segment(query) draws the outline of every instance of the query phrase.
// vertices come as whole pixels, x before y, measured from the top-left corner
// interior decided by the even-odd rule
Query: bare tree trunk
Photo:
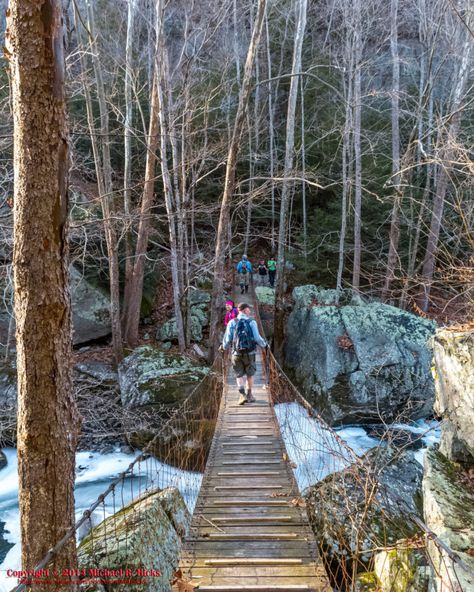
[[[144,184],[136,246],[132,277],[129,288],[126,320],[125,341],[131,348],[137,344],[140,318],[140,312],[143,293],[144,272],[149,233],[151,222],[151,210],[153,206],[154,198],[156,159],[156,153],[158,142],[159,125],[156,71],[152,83],[152,91],[150,109],[150,116]]]
[[[124,293],[123,310],[127,312],[128,306],[128,293],[131,284],[133,271],[132,250],[131,215],[131,202],[132,152],[132,136],[133,114],[132,89],[132,60],[134,36],[135,4],[136,0],[128,0],[127,34],[125,60],[125,86],[124,90],[125,100],[124,143],[124,206],[125,222],[127,226],[125,233],[125,286]],[[123,325],[125,329],[125,323]]]
[[[275,248],[275,193],[274,172],[275,168],[274,159],[274,119],[273,104],[272,85],[271,81],[272,75],[271,59],[270,42],[270,38],[268,24],[268,18],[265,16],[266,40],[267,68],[268,88],[268,118],[269,140],[270,175],[271,181],[271,246],[272,252]]]
[[[110,141],[109,116],[96,37],[94,12],[91,0],[87,0],[88,28],[93,67],[96,80],[97,94],[100,116],[101,156],[101,162],[103,185],[100,197],[103,215],[109,267],[111,308],[112,344],[115,362],[119,363],[123,357],[122,334],[121,328],[120,307],[119,267],[118,258],[118,244],[115,226],[115,214],[113,203],[112,169],[110,151]]]
[[[305,152],[305,117],[304,92],[303,77],[300,81],[301,103],[301,168],[303,180],[301,185],[302,199],[303,227],[303,253],[305,261],[305,266],[307,269],[307,216],[306,193],[306,189],[305,174],[306,170],[305,161],[306,157]]]
[[[278,238],[278,246],[277,269],[275,289],[275,307],[274,340],[275,355],[281,360],[284,334],[284,318],[283,303],[285,276],[286,239],[288,231],[288,213],[290,184],[287,180],[293,168],[294,139],[295,131],[295,118],[299,77],[298,75],[301,71],[301,61],[303,41],[306,24],[307,0],[298,0],[298,10],[291,73],[292,73],[288,102],[286,129],[285,159],[280,211],[280,222]]]
[[[345,96],[346,102],[342,154],[342,194],[341,217],[341,222],[339,246],[339,258],[336,285],[337,303],[342,289],[342,279],[344,268],[345,243],[347,228],[347,218],[348,202],[350,191],[350,148],[352,124],[352,105],[353,83],[353,68],[352,51],[349,51],[349,74],[347,78]]]
[[[392,62],[392,108],[391,113],[392,135],[392,177],[391,182],[394,192],[394,201],[392,210],[388,258],[384,286],[382,292],[382,300],[385,301],[389,295],[391,284],[394,278],[394,274],[398,256],[398,249],[400,234],[400,203],[401,199],[400,190],[400,140],[399,117],[400,70],[398,47],[398,0],[391,0],[391,12],[390,16],[391,24],[391,34],[390,38]]]
[[[6,41],[11,59],[11,70],[14,128],[14,267],[18,394],[18,461],[22,556],[22,569],[31,570],[74,524],[74,493],[75,453],[79,421],[72,390],[71,329],[71,310],[68,286],[68,246],[66,238],[68,207],[67,187],[68,145],[65,108],[63,39],[61,3],[56,0],[10,0]],[[77,563],[75,543],[73,538],[54,560],[52,568],[59,570],[74,568]],[[73,584],[51,584],[48,589],[54,591],[74,590]],[[36,591],[45,587],[33,585],[28,588]]]
[[[241,137],[250,95],[252,89],[251,78],[263,25],[266,6],[266,0],[258,0],[257,13],[247,54],[242,83],[239,95],[239,101],[231,140],[228,151],[224,189],[221,206],[216,243],[216,249],[211,309],[209,355],[210,360],[214,359],[217,348],[221,323],[225,256],[230,215],[230,208],[232,197],[235,187],[235,175]]]
[[[355,38],[354,43],[355,61],[354,84],[354,101],[353,112],[354,130],[353,134],[355,165],[355,189],[354,212],[354,247],[353,266],[352,289],[359,292],[360,284],[361,260],[361,220],[362,198],[362,173],[361,150],[361,103],[362,99],[361,92],[362,43],[361,38],[361,0],[354,0],[353,6],[354,14],[354,34]]]
[[[174,309],[176,320],[178,339],[180,351],[184,351],[186,346],[183,313],[181,306],[182,287],[182,278],[180,274],[180,254],[177,231],[177,217],[180,206],[180,200],[178,178],[176,173],[171,179],[168,163],[168,145],[171,146],[173,161],[176,165],[172,168],[177,174],[178,165],[177,150],[174,135],[174,128],[170,129],[169,111],[171,107],[171,100],[168,85],[169,81],[164,25],[164,0],[157,0],[156,10],[157,14],[157,77],[156,81],[158,101],[158,112],[160,128],[160,156],[164,196],[168,220],[171,262],[171,269]]]
[[[433,279],[444,205],[449,181],[448,170],[453,159],[455,147],[461,119],[460,107],[468,81],[470,66],[470,59],[472,51],[472,41],[469,30],[465,35],[464,45],[460,48],[461,62],[451,104],[451,119],[445,140],[445,147],[442,153],[442,161],[439,167],[439,173],[436,185],[436,191],[433,203],[432,216],[420,280],[421,288],[416,302],[424,313],[428,310]],[[468,22],[472,22],[474,18],[469,12]]]

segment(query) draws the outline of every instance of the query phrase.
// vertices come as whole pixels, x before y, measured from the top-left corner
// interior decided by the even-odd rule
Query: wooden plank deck
[[[193,516],[190,534],[185,543],[180,562],[183,580],[188,581],[200,592],[237,591],[299,591],[328,592],[332,590],[321,560],[318,556],[314,537],[308,522],[305,508],[298,505],[300,495],[285,450],[274,411],[270,403],[268,391],[263,387],[261,355],[257,354],[257,372],[253,393],[257,402],[241,406],[237,404],[239,394],[231,371],[222,399],[215,433],[202,485]]]

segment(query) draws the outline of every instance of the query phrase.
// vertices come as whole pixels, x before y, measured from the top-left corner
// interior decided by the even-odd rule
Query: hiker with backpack
[[[225,302],[225,304],[226,312],[224,320],[224,327],[226,328],[228,324],[230,321],[238,316],[238,310],[235,306],[233,301],[229,300]]]
[[[235,373],[240,395],[238,405],[255,402],[255,399],[252,394],[253,381],[253,377],[256,372],[256,345],[266,349],[268,345],[266,341],[259,333],[256,321],[250,317],[251,311],[250,305],[246,303],[240,303],[238,306],[239,313],[237,318],[232,319],[227,326],[222,345],[220,349],[223,351],[229,349],[232,345],[232,366]],[[245,390],[245,381],[247,388]]]
[[[268,273],[268,269],[266,265],[264,260],[260,260],[259,263],[257,270],[257,281],[258,285],[265,286],[267,278]]]
[[[272,255],[269,260],[268,258],[267,265],[270,285],[273,289],[275,281],[276,269],[277,265],[275,260]]]
[[[253,268],[251,263],[248,259],[246,255],[243,255],[241,261],[237,265],[237,271],[239,275],[239,283],[241,291],[241,294],[247,293],[249,286],[249,275],[253,273]]]

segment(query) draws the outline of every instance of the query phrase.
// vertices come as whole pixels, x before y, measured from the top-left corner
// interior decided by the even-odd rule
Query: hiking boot
[[[247,396],[245,394],[241,394],[239,399],[238,401],[238,405],[243,405],[248,402]]]
[[[251,403],[256,402],[256,400],[254,396],[253,396],[251,391],[250,388],[247,392],[247,402]]]

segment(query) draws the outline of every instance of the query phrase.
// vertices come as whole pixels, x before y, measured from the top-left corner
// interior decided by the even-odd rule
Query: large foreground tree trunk
[[[235,178],[236,168],[243,128],[251,90],[251,80],[258,46],[263,26],[266,4],[266,0],[259,0],[257,13],[248,50],[244,71],[243,79],[239,95],[239,101],[231,140],[228,151],[224,189],[221,205],[216,244],[216,251],[211,306],[209,359],[213,360],[217,349],[220,329],[222,321],[222,311],[225,259],[225,252],[227,243],[231,201],[235,186]]]
[[[63,88],[64,76],[63,41],[61,21],[62,10],[59,0],[11,0],[7,39],[11,53],[11,72],[15,139],[14,148],[14,267],[18,386],[18,456],[22,557],[22,569],[32,569],[74,523],[74,493],[75,453],[78,417],[72,393],[71,358],[71,323],[67,252],[65,229],[67,217],[67,163],[68,148]],[[73,538],[63,549],[54,562],[55,569],[72,568],[76,565],[75,542]],[[49,584],[48,590],[73,589],[70,585]]]

